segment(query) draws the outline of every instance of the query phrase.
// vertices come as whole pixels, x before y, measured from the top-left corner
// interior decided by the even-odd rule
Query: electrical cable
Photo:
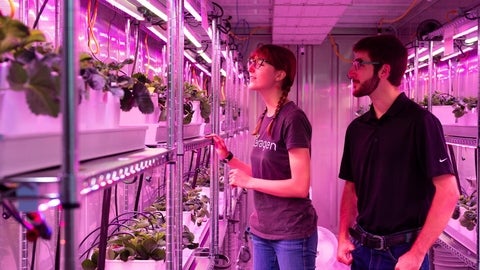
[[[97,0],[93,0],[94,2],[95,1],[94,5],[93,14],[92,16],[92,0],[90,0],[89,0],[87,4],[87,14],[86,18],[87,22],[87,37],[88,47],[92,53],[92,54],[96,54],[99,53],[99,44],[93,29],[96,21],[96,19],[98,12],[98,2]],[[95,46],[96,47],[92,48],[92,41]]]
[[[141,175],[140,173],[139,181],[136,194],[134,208],[134,212],[138,212],[139,203],[142,189],[144,174],[143,172]]]
[[[55,256],[55,270],[60,270],[61,268],[61,235],[62,227],[61,229],[62,214],[63,212],[61,208],[59,211],[59,217],[57,223],[58,224],[57,229],[56,249]]]
[[[32,257],[31,261],[30,270],[34,270],[36,254],[37,242],[37,241],[36,239],[33,243],[32,250]]]
[[[107,30],[107,59],[111,58],[110,57],[110,34],[111,26],[113,22],[113,21],[116,17],[117,12],[113,12],[113,17],[109,20]]]
[[[148,35],[145,35],[144,42],[145,50],[146,52],[147,62],[145,74],[147,74],[147,76],[150,69],[150,56],[148,42]]]
[[[136,27],[135,45],[135,50],[133,62],[132,66],[131,75],[133,75],[135,70],[138,57],[139,47],[140,34],[139,33],[139,22],[135,23]]]
[[[350,63],[351,61],[352,60],[345,57],[341,54],[340,54],[339,50],[338,45],[335,41],[334,37],[330,34],[328,34],[329,41],[331,45],[335,55],[342,61],[346,63]]]
[[[45,0],[42,5],[37,15],[32,28],[34,29],[37,28],[39,20],[45,8],[47,3],[48,3],[49,0]]]
[[[407,9],[403,14],[398,17],[393,19],[389,19],[381,18],[378,24],[377,28],[380,29],[381,29],[383,23],[394,23],[401,20],[402,19],[412,10],[419,0],[413,0]]]
[[[114,204],[115,212],[115,216],[118,216],[119,214],[118,196],[118,185],[115,185],[114,190]]]
[[[14,18],[16,9],[15,10],[15,6],[13,0],[8,0],[10,8],[10,18]]]

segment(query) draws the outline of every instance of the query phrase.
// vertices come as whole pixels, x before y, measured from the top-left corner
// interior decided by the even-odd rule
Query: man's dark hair
[[[360,40],[354,45],[353,50],[355,52],[367,52],[371,61],[380,62],[382,65],[374,65],[374,72],[378,72],[381,68],[383,64],[389,64],[391,68],[390,76],[387,78],[392,85],[399,86],[404,75],[406,68],[407,68],[408,54],[407,50],[400,40],[396,37],[392,35],[378,35],[364,38]]]

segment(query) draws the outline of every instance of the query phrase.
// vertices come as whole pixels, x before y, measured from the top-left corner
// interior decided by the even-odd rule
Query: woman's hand
[[[247,189],[252,188],[251,183],[252,177],[247,174],[244,172],[238,169],[233,169],[229,171],[229,184],[234,187],[238,187]]]
[[[213,144],[220,160],[225,159],[227,156],[229,151],[224,141],[221,137],[216,134],[210,134],[205,136],[206,138],[210,138],[213,140]]]

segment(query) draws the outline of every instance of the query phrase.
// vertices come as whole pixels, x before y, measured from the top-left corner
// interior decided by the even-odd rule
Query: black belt
[[[356,240],[360,242],[360,244],[366,247],[379,250],[384,250],[390,247],[402,244],[409,243],[413,242],[419,234],[420,229],[393,234],[384,236],[375,235],[364,231],[356,226],[353,228],[349,228],[349,232],[352,237]]]

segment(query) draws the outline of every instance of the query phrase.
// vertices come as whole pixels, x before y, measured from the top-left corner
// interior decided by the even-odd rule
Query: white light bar
[[[201,44],[193,35],[185,26],[184,29],[184,33],[187,38],[198,48],[201,48],[202,46]]]
[[[467,44],[471,44],[477,41],[478,40],[478,36],[474,36],[474,37],[466,39],[465,42]]]
[[[473,27],[472,27],[453,36],[454,39],[460,37],[471,33],[478,30],[478,25]]]
[[[212,61],[210,57],[204,52],[202,51],[198,51],[199,55],[208,63],[210,63],[208,64],[212,63]]]
[[[136,7],[128,2],[120,1],[125,3],[125,5],[121,3],[117,0],[105,0],[109,3],[114,7],[115,7],[131,16],[136,19],[143,22],[144,18],[141,14],[136,11]],[[129,7],[125,6],[128,5]]]
[[[202,21],[202,17],[201,16],[193,7],[189,2],[190,1],[185,0],[184,2],[184,6],[187,11],[195,18],[195,20],[200,22]]]
[[[138,2],[144,6],[158,16],[163,20],[166,21],[168,20],[168,16],[158,8],[147,0],[138,0]]]
[[[428,49],[426,48],[421,48],[418,50],[418,54],[420,54]],[[413,58],[415,55],[415,53],[413,53],[409,55],[408,58],[409,59]]]
[[[220,74],[225,77],[227,76],[225,75],[227,75],[225,70],[223,68],[220,70]]]
[[[445,51],[445,48],[443,47],[440,48],[432,52],[432,56],[438,55],[439,54]],[[419,59],[420,62],[427,60],[429,57],[428,53],[427,55],[423,56],[420,58]]]
[[[196,63],[196,61],[190,54],[185,51],[184,52],[184,56],[193,63]]]
[[[203,71],[206,75],[211,76],[211,73],[208,71],[201,65],[197,63],[198,64],[195,64],[199,69]]]
[[[147,26],[149,27],[145,27],[149,30],[154,34],[164,41],[167,42],[167,39],[164,34],[163,34],[158,30],[157,30],[155,26]]]
[[[457,52],[451,54],[443,57],[439,60],[441,61],[444,61],[450,59],[459,55],[462,53],[461,51],[457,51]],[[463,53],[473,50],[473,47],[468,47],[463,50],[463,52]]]

